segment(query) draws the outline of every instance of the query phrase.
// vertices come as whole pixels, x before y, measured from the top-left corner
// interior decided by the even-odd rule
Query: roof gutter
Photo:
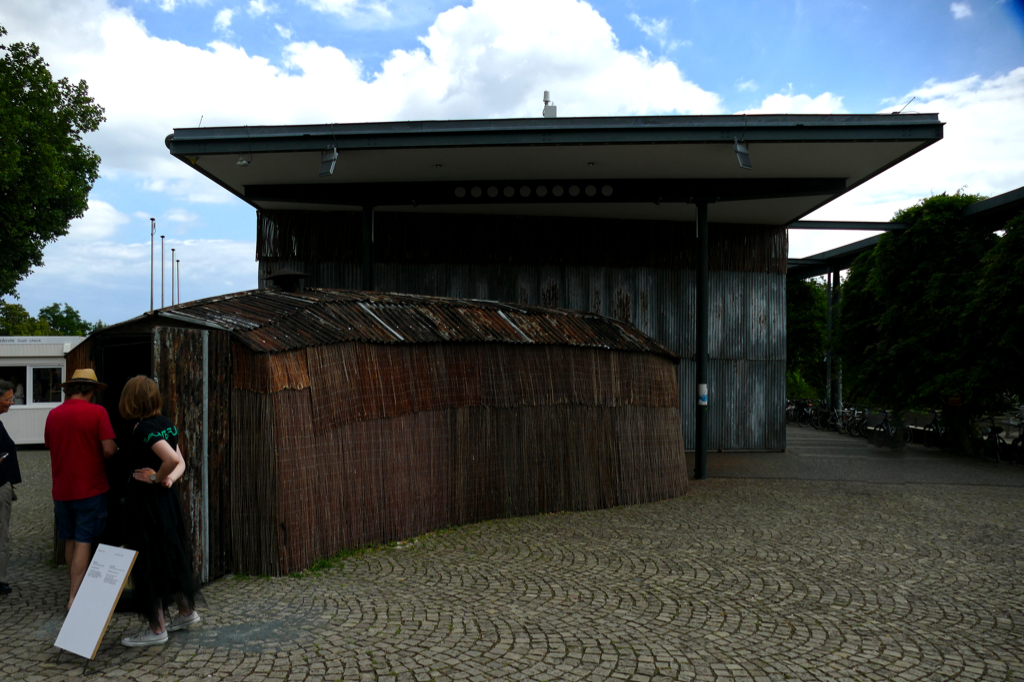
[[[796,115],[628,117],[435,121],[287,126],[256,126],[205,128],[178,128],[164,140],[171,154],[180,158],[203,155],[302,152],[334,147],[340,150],[434,148],[455,147],[591,145],[622,144],[730,143],[737,137],[749,142],[821,142],[910,141],[933,142],[943,138],[943,125],[937,114],[867,115]]]

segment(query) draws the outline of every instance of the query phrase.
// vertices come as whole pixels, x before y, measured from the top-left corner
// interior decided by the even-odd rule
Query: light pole
[[[165,290],[164,283],[164,274],[165,270],[164,263],[164,256],[165,252],[164,247],[164,242],[165,236],[161,234],[161,310],[164,306],[164,294]]]
[[[177,299],[179,306],[181,303],[181,295],[180,288],[181,284],[180,265],[180,259],[176,261],[178,271],[177,274],[177,284],[178,290],[177,295]]]
[[[151,217],[151,282],[150,311],[153,312],[154,302],[154,243],[156,226],[155,219]]]
[[[172,247],[171,252],[172,252],[171,265],[171,305],[173,306],[175,303],[175,251],[176,249]]]

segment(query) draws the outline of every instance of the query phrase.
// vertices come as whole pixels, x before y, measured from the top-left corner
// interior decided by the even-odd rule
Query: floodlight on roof
[[[734,148],[740,167],[746,170],[752,170],[752,166],[749,154],[748,144],[739,140],[738,138],[734,138]]]
[[[243,167],[248,166],[250,165],[250,161],[246,159],[245,159],[243,155],[240,155],[236,163],[237,166],[241,166]]]
[[[332,175],[338,158],[337,148],[331,147],[322,152],[320,168],[319,173],[319,177],[324,177]]]

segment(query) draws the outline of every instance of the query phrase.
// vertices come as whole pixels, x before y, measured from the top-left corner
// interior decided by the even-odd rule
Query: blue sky
[[[870,113],[898,108],[916,96],[908,111],[938,112],[947,125],[944,141],[812,215],[817,219],[882,220],[928,194],[959,189],[993,195],[1024,185],[1024,1],[777,2],[643,1],[582,3],[575,0],[480,0],[459,3],[399,0],[7,0],[0,8],[0,22],[9,30],[8,41],[36,42],[56,75],[86,80],[109,121],[87,140],[104,159],[87,215],[74,223],[70,234],[47,248],[45,263],[18,287],[22,303],[32,313],[55,301],[70,303],[89,319],[116,323],[148,308],[149,216],[181,257],[185,300],[256,287],[255,211],[169,157],[162,140],[175,126],[279,124],[417,119],[539,116],[543,89],[551,90],[561,116],[732,113]],[[793,233],[790,255],[808,255],[866,235]]]

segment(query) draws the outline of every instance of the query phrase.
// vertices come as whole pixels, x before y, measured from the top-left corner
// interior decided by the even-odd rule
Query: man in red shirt
[[[96,392],[107,387],[100,383],[93,369],[75,370],[72,379],[62,384],[66,397],[65,402],[52,410],[47,417],[44,434],[45,444],[50,451],[53,485],[52,492],[58,536],[65,541],[65,554],[71,577],[68,609],[72,604],[83,579],[91,557],[91,545],[98,540],[105,527],[107,513],[105,494],[109,489],[103,461],[116,453],[115,435],[107,411],[102,407],[91,402]]]

